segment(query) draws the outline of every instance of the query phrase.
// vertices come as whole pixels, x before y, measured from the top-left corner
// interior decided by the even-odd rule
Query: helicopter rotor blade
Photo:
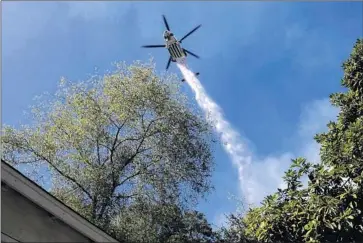
[[[183,49],[185,52],[199,59],[200,57],[197,55],[185,49]]]
[[[202,26],[200,25],[199,25],[196,27],[188,33],[182,38],[179,40],[180,43],[194,32]]]
[[[170,29],[167,21],[165,15],[161,16],[163,17],[163,20],[167,30],[170,31]]]
[[[165,47],[165,45],[145,45],[141,47],[145,48],[158,48]]]
[[[167,63],[166,69],[167,71],[169,67],[171,62],[172,57],[170,55],[168,62]]]

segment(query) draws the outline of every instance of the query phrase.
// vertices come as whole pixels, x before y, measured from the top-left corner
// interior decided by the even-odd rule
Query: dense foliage
[[[3,159],[15,165],[23,164],[48,166],[53,183],[51,193],[94,223],[121,239],[126,238],[134,242],[205,242],[211,235],[211,229],[202,214],[191,210],[197,199],[211,189],[210,178],[212,169],[211,140],[210,128],[199,113],[193,110],[179,90],[177,77],[171,76],[156,76],[153,65],[137,63],[128,67],[123,64],[118,64],[116,70],[103,76],[96,76],[85,82],[69,83],[62,79],[55,96],[36,105],[32,111],[32,124],[18,128],[4,126],[2,131]]]
[[[142,243],[154,242],[177,243],[210,243],[215,242],[216,235],[202,213],[192,210],[184,211],[175,205],[169,204],[159,204],[147,205],[143,203],[137,203],[128,208],[120,213],[119,217],[114,223],[114,230],[123,236],[121,237],[129,242]]]
[[[331,95],[331,103],[341,109],[337,121],[328,123],[328,132],[316,135],[315,139],[321,146],[321,163],[310,163],[302,158],[294,159],[290,169],[285,174],[285,180],[287,188],[267,197],[264,201],[262,206],[250,210],[245,217],[239,217],[240,224],[244,225],[245,236],[250,239],[258,240],[260,242],[363,242],[363,223],[362,219],[363,203],[363,189],[362,185],[363,175],[363,40],[359,39],[356,43],[349,59],[343,64],[344,74],[342,85],[349,89],[344,93],[336,93]],[[302,187],[302,176],[307,176],[309,180],[307,188]]]

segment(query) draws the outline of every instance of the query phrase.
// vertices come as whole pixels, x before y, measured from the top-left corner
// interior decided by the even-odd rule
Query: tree
[[[199,113],[191,108],[179,90],[179,82],[175,76],[157,76],[152,63],[147,64],[136,63],[128,67],[124,64],[117,64],[115,72],[93,77],[88,81],[77,83],[70,83],[62,78],[59,88],[54,97],[44,102],[39,102],[32,110],[32,125],[25,125],[18,129],[4,125],[1,139],[4,147],[3,158],[14,165],[24,164],[45,165],[49,168],[53,182],[51,193],[78,212],[107,231],[111,231],[111,224],[117,216],[129,209],[136,210],[139,202],[148,205],[174,205],[182,210],[194,205],[197,199],[211,189],[210,180],[213,163],[211,152],[211,135],[210,128]],[[135,226],[135,231],[142,230]]]
[[[363,220],[362,216],[363,206],[363,93],[363,39],[358,39],[348,60],[343,64],[344,74],[342,85],[349,89],[344,93],[335,93],[330,96],[332,104],[340,108],[340,112],[337,121],[328,123],[328,132],[316,135],[315,139],[321,146],[321,162],[317,164],[312,164],[301,158],[294,160],[290,168],[285,174],[284,178],[287,188],[265,198],[261,207],[251,209],[242,220],[246,226],[245,235],[261,242],[363,242]],[[303,176],[307,176],[309,180],[307,188],[303,188],[301,181]]]
[[[120,213],[119,217],[113,224],[114,229],[124,236],[122,237],[129,242],[142,243],[151,243],[155,242],[168,243],[210,243],[215,242],[215,234],[203,214],[194,210],[183,210],[176,205],[170,204],[154,204],[150,205],[140,202],[133,205]]]
[[[231,214],[227,217],[229,225],[221,227],[217,233],[217,237],[216,235],[217,241],[215,242],[222,243],[255,243],[257,242],[252,239],[248,238],[246,235],[246,226],[243,220],[243,213],[239,213],[235,214]]]

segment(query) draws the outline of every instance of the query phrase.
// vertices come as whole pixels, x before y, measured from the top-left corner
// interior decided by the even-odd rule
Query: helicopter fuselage
[[[165,38],[166,45],[165,46],[168,50],[173,62],[175,62],[179,59],[185,58],[187,55],[186,53],[181,46],[180,42],[172,35],[172,32],[171,35],[167,36],[167,38]]]

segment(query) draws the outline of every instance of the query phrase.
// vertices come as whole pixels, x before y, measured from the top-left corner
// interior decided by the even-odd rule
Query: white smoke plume
[[[198,104],[203,110],[207,120],[211,125],[215,127],[216,131],[221,137],[222,143],[225,150],[238,170],[238,176],[241,189],[247,203],[251,203],[249,196],[251,180],[248,179],[248,174],[245,173],[245,169],[251,162],[252,156],[248,150],[247,144],[243,142],[239,133],[233,129],[229,123],[223,116],[221,109],[208,95],[200,82],[194,74],[188,68],[183,62],[178,62],[177,65],[183,75],[185,80],[195,93],[196,100]]]

